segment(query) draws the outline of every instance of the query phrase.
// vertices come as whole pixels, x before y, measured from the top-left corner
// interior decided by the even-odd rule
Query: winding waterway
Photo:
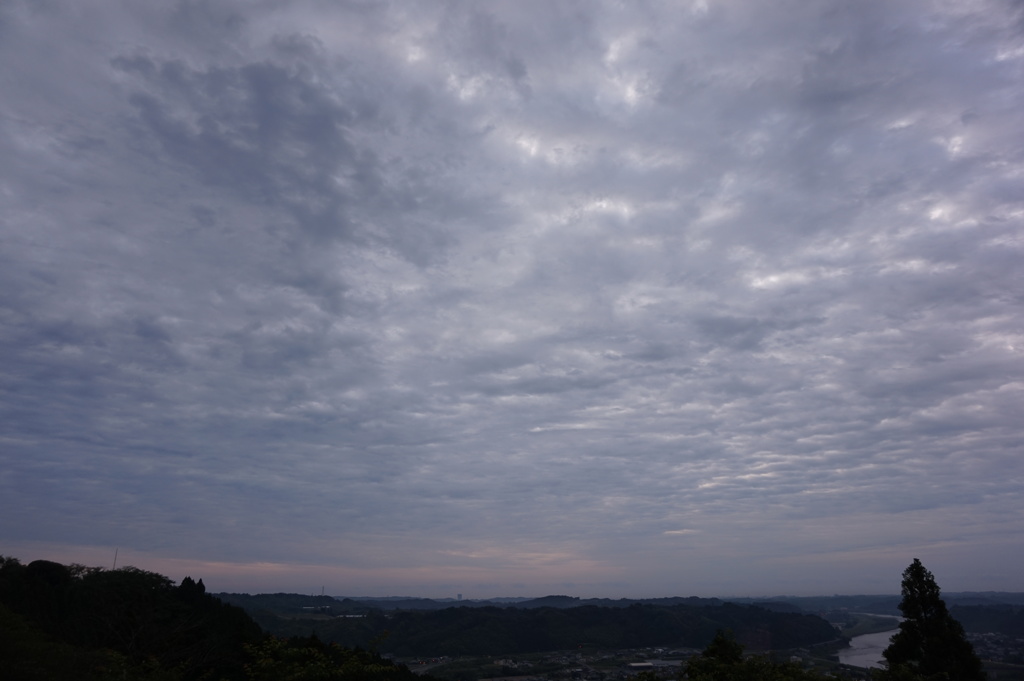
[[[858,636],[851,639],[849,648],[843,649],[838,652],[839,661],[844,664],[865,668],[881,668],[882,654],[896,630],[891,630]]]

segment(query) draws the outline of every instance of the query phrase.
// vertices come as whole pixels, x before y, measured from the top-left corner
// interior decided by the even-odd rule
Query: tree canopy
[[[743,646],[736,641],[731,631],[719,630],[712,641],[701,654],[690,658],[684,669],[683,678],[689,681],[823,681],[827,678],[815,672],[803,669],[798,665],[791,662],[776,662],[766,655],[743,656]]]
[[[929,681],[947,679],[954,681],[981,681],[986,679],[981,663],[966,636],[962,625],[950,615],[933,575],[916,557],[903,573],[901,593],[902,597],[899,608],[904,618],[883,655],[889,667],[880,677],[894,681],[925,679]]]

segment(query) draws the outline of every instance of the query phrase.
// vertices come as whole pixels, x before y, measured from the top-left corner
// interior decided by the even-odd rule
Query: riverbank
[[[858,613],[856,621],[852,625],[845,628],[842,633],[850,639],[849,646],[838,650],[837,655],[842,664],[863,668],[878,668],[882,667],[883,651],[888,647],[892,635],[898,628],[901,618],[887,615],[878,615],[867,613]]]
[[[892,635],[892,630],[861,635],[851,639],[849,647],[838,651],[839,663],[862,668],[882,668],[883,652],[888,646]]]

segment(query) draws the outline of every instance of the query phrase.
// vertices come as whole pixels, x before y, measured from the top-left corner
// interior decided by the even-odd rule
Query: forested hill
[[[671,604],[634,603],[622,608],[581,605],[574,607],[462,607],[384,611],[362,607],[359,613],[349,609],[347,618],[334,609],[331,613],[314,611],[328,602],[321,597],[300,597],[289,604],[287,595],[241,596],[222,594],[222,598],[248,608],[264,628],[273,633],[290,636],[315,634],[318,638],[348,646],[366,646],[377,640],[383,651],[401,656],[494,655],[585,648],[615,649],[657,646],[700,649],[707,645],[719,629],[731,629],[741,643],[753,650],[802,648],[835,639],[839,636],[829,623],[815,615],[787,612],[774,612],[764,608],[700,599],[685,604],[688,599],[668,599]],[[355,607],[353,602],[339,601],[338,607]]]
[[[73,679],[77,681],[195,681],[216,679],[222,681],[279,681],[283,679],[345,679],[349,681],[430,681],[369,651],[346,649],[309,638],[281,639],[267,636],[243,609],[227,604],[206,593],[202,580],[185,579],[177,586],[165,576],[130,567],[109,570],[37,560],[23,566],[17,559],[0,556],[0,677],[5,681],[48,681],[52,679]]]

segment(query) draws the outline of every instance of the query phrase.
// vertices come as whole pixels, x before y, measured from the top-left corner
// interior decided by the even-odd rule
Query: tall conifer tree
[[[883,676],[889,679],[916,679],[962,681],[984,681],[986,677],[981,664],[965,634],[963,626],[950,615],[932,574],[916,557],[903,573],[902,586],[902,599],[899,606],[904,618],[883,655],[888,665],[888,673]]]

